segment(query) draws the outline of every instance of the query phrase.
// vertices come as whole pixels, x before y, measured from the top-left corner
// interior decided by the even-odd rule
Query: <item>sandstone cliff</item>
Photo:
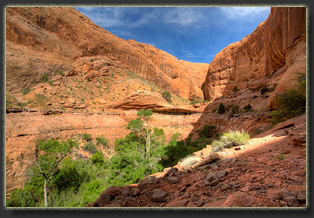
[[[135,42],[134,40],[126,41],[116,36],[96,25],[75,9],[67,7],[8,7],[6,10],[6,55],[7,59],[6,64],[7,91],[14,93],[20,92],[26,87],[31,87],[36,83],[41,82],[43,74],[56,75],[60,69],[65,70],[69,70],[71,66],[71,62],[78,57],[105,56],[115,61],[120,62],[123,67],[131,70],[161,88],[186,99],[193,98],[194,95],[202,99],[203,95],[201,89],[202,82],[204,81],[208,64],[197,64],[184,62],[180,61],[168,53],[159,50],[151,46]]]
[[[206,99],[214,99],[223,95],[227,95],[231,94],[234,86],[236,86],[240,89],[247,87],[251,89],[258,89],[269,84],[276,86],[275,92],[283,92],[292,87],[296,84],[296,72],[306,72],[306,7],[279,7],[277,8],[272,8],[268,19],[260,24],[253,33],[243,38],[240,42],[236,42],[228,46],[215,56],[208,69],[204,87],[204,94]]]

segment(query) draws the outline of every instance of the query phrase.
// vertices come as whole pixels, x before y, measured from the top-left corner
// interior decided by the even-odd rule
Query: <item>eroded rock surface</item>
[[[225,155],[224,159],[216,161],[215,163],[208,163],[204,166],[200,166],[192,170],[185,170],[176,165],[167,171],[161,173],[157,173],[142,180],[138,185],[136,184],[121,187],[121,193],[125,190],[131,190],[134,198],[133,201],[121,194],[110,200],[104,207],[222,207],[305,207],[307,203],[306,200],[306,148],[294,145],[292,138],[289,134],[283,132],[293,132],[295,127],[306,123],[306,116],[302,115],[279,124],[272,129],[249,140],[245,149],[241,150],[233,150],[230,155]],[[94,207],[99,205],[99,199],[87,207]],[[104,194],[109,192],[109,188],[100,196],[104,196],[104,201],[108,198]],[[171,182],[175,180],[179,182]]]
[[[228,46],[215,56],[209,67],[204,86],[204,94],[206,99],[213,99],[231,94],[235,85],[240,90],[244,88],[259,89],[264,86],[275,84],[277,85],[275,92],[281,93],[293,87],[296,83],[296,72],[306,72],[306,7],[279,7],[277,8],[271,8],[271,12],[267,20],[261,23],[255,30],[255,31],[241,40]],[[269,102],[268,108],[270,106],[273,95]]]
[[[149,45],[139,43],[133,40],[126,41],[116,36],[96,25],[89,19],[74,8],[66,7],[6,7],[6,69],[7,83],[6,90],[13,93],[21,92],[26,87],[32,87],[37,83],[42,81],[42,76],[46,73],[49,75],[57,75],[59,70],[69,70],[74,59],[81,57],[105,56],[114,61],[119,63],[125,68],[129,69],[159,87],[187,99],[192,98],[194,94],[195,96],[203,100],[203,94],[201,90],[201,86],[205,79],[208,67],[208,64],[200,64],[181,61],[169,54],[153,47]],[[93,75],[87,75],[88,78]]]

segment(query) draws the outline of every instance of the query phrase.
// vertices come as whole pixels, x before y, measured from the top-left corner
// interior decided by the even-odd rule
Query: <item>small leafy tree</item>
[[[149,152],[150,148],[150,132],[149,128],[150,126],[148,121],[152,120],[151,119],[152,114],[153,116],[153,112],[150,110],[140,110],[137,114],[137,116],[145,121],[146,125],[146,152]]]
[[[48,205],[47,191],[50,182],[53,177],[58,169],[58,165],[61,163],[64,158],[71,154],[74,147],[77,148],[78,146],[77,142],[71,139],[67,139],[67,141],[63,141],[59,142],[60,141],[52,139],[47,141],[40,141],[38,144],[38,152],[41,153],[37,158],[35,166],[31,167],[30,172],[33,175],[39,175],[43,177],[45,181],[44,182],[44,193],[45,207],[49,206]]]

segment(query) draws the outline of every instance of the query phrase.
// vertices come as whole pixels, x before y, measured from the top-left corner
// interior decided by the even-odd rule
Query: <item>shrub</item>
[[[58,73],[61,75],[63,75],[64,71],[63,70],[59,70]],[[73,69],[74,69],[74,68],[73,67]]]
[[[96,145],[102,145],[104,149],[105,148],[109,146],[108,142],[109,144],[109,139],[108,139],[101,137],[97,137],[96,140],[96,142],[97,140]]]
[[[92,139],[91,134],[83,133],[82,136],[83,139],[87,141],[91,141]]]
[[[245,112],[247,112],[251,110],[252,108],[250,104],[246,105],[243,109]]]
[[[6,204],[7,207],[35,207],[37,203],[36,200],[31,192],[26,190],[27,189],[18,188],[20,189],[14,189],[10,195],[10,197],[11,198],[7,199]]]
[[[298,115],[305,113],[306,109],[306,74],[304,73],[296,73],[299,75],[297,79],[298,83],[294,89],[290,89],[286,92],[282,94],[277,94],[276,97],[275,102],[276,102],[278,106],[278,110],[272,111],[268,115],[272,117],[270,120],[271,124],[274,125],[287,119],[292,118]]]
[[[233,114],[238,113],[239,109],[239,106],[237,105],[232,105],[232,109],[231,113]]]
[[[258,98],[258,96],[256,95],[254,95],[253,98],[254,99]]]
[[[239,90],[237,86],[234,86],[233,88],[233,92],[235,92]]]
[[[82,193],[81,200],[81,205],[86,205],[91,203],[97,199],[101,193],[102,189],[101,185],[99,180],[94,180],[90,182],[86,185],[84,192]]]
[[[299,75],[297,79],[298,83],[295,89],[291,89],[286,92],[282,94],[277,94],[276,99],[277,104],[278,102],[278,107],[286,112],[293,111],[297,111],[301,113],[304,113],[306,108],[306,77],[305,73],[296,73],[299,74]]]
[[[203,129],[203,131],[202,129],[199,133],[199,137],[204,137],[209,138],[213,136],[216,132],[216,126],[212,125],[211,126],[207,125],[205,125]]]
[[[86,143],[83,147],[83,149],[93,154],[94,154],[98,151],[95,145],[96,144],[94,144],[90,141]]]
[[[268,91],[268,88],[266,87],[262,87],[261,90],[261,95],[262,95]]]
[[[225,105],[224,107],[223,103],[220,103],[219,107],[218,108],[218,112],[219,114],[223,114],[225,111]]]
[[[46,74],[45,72],[42,77],[43,82],[48,82],[49,81],[48,76],[47,72]]]
[[[168,91],[163,91],[162,93],[162,97],[170,103],[172,102],[172,100],[171,97],[172,99],[170,92]]]
[[[104,163],[104,159],[103,154],[102,152],[98,150],[98,151],[91,156],[91,160],[94,164],[98,165],[102,165]]]
[[[212,113],[215,113],[218,109],[219,108],[214,108],[213,110],[212,108]]]

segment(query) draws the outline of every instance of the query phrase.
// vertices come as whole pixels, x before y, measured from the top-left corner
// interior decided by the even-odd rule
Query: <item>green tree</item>
[[[150,144],[150,126],[148,120],[149,122],[152,118],[151,117],[153,114],[154,113],[150,110],[140,110],[139,112],[138,110],[137,116],[145,121],[146,125],[146,151],[148,154],[149,156]]]
[[[49,206],[48,205],[47,191],[50,182],[53,177],[56,173],[59,165],[65,157],[71,154],[74,147],[78,147],[77,142],[71,139],[67,139],[67,141],[63,141],[59,142],[60,141],[52,139],[47,141],[40,141],[38,144],[38,151],[40,155],[37,158],[37,160],[33,167],[31,167],[30,172],[31,175],[39,175],[43,177],[45,181],[44,182],[44,195],[45,207]]]
[[[225,105],[224,107],[223,103],[220,103],[219,107],[218,108],[218,112],[219,114],[223,114],[225,111]]]

